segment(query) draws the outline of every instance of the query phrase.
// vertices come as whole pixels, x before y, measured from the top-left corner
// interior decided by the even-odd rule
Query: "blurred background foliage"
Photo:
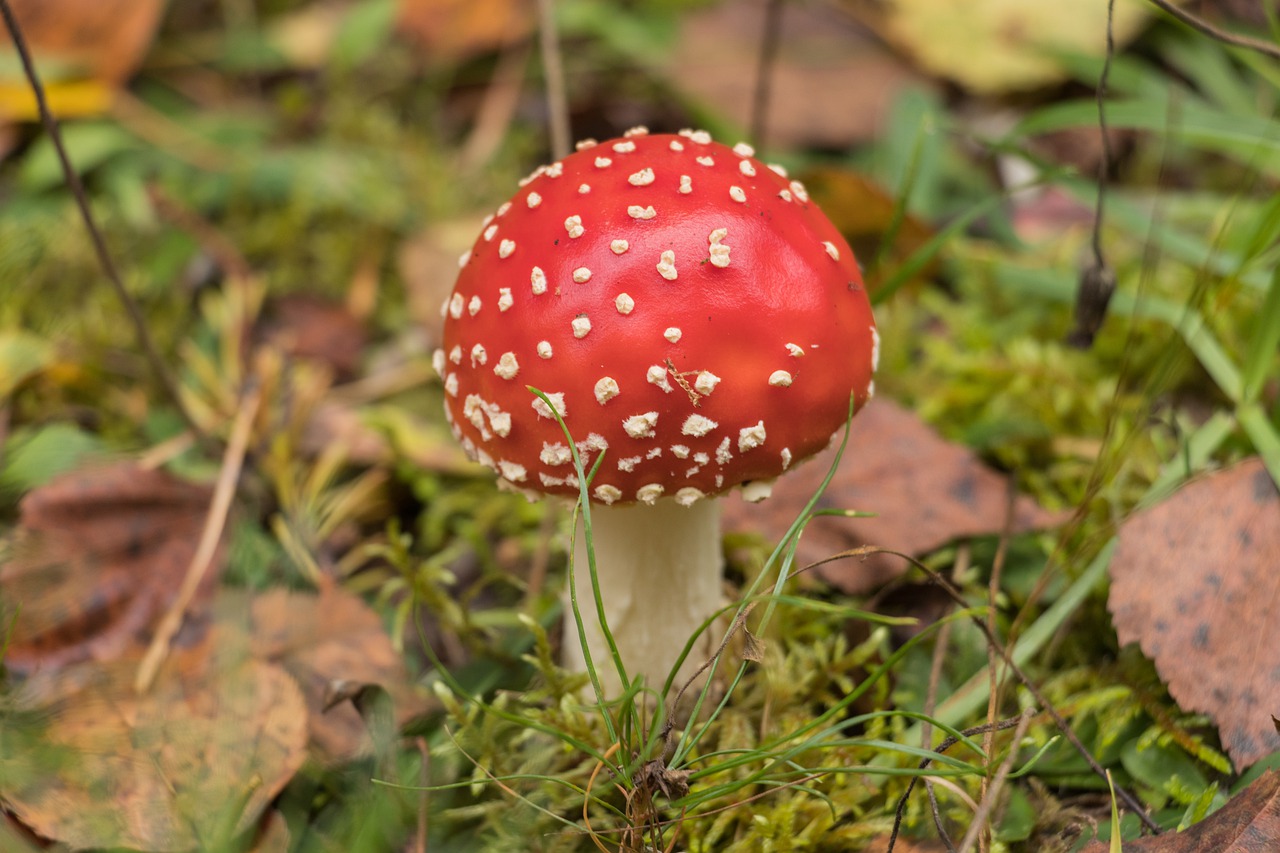
[[[429,840],[431,850],[594,850],[580,815],[595,759],[569,743],[607,747],[599,718],[573,701],[575,683],[553,666],[566,512],[501,492],[451,444],[429,360],[458,256],[519,177],[551,157],[537,6],[528,0],[12,1],[31,40],[70,155],[121,275],[206,433],[226,439],[248,373],[267,389],[228,535],[224,585],[254,590],[339,583],[375,606],[424,706],[391,753],[338,764],[308,761],[253,830],[221,838],[227,849],[390,850]],[[1194,33],[1136,0],[1118,2],[1108,104],[1111,156],[1105,157],[1094,94],[1104,61],[1107,4],[898,0],[559,0],[553,4],[574,138],[698,126],[731,143],[755,130],[757,148],[801,176],[864,262],[884,345],[877,389],[1001,472],[1047,509],[1075,514],[1061,534],[1019,533],[1003,558],[998,628],[1053,637],[1029,670],[1097,758],[1169,828],[1202,819],[1243,785],[1208,720],[1175,705],[1150,662],[1115,639],[1094,559],[1122,519],[1189,477],[1256,453],[1280,476],[1277,261],[1280,257],[1280,62]],[[181,436],[185,423],[161,390],[96,260],[12,50],[0,39],[0,526],[17,527],[19,498],[86,460],[138,452]],[[905,612],[927,626],[909,637],[850,616],[863,602],[816,583],[805,591],[833,609],[771,626],[767,665],[750,674],[697,747],[772,754],[780,739],[812,722],[868,713],[841,699],[865,688],[870,708],[925,709],[937,622],[907,587]],[[696,768],[682,849],[830,851],[883,842],[920,734],[911,718],[859,717],[856,742],[805,743],[794,764],[835,769],[765,795],[744,766]],[[1027,730],[1025,756],[1045,750],[992,817],[991,849],[1068,850],[1108,827],[1106,787],[1043,719]],[[1109,317],[1090,349],[1068,347],[1077,280],[1088,262],[1099,173],[1109,181],[1101,245],[1120,285]],[[996,556],[998,527],[921,556],[981,604]],[[981,632],[957,619],[935,699],[983,676],[988,654]],[[1222,26],[1276,39],[1275,3],[1183,3]],[[980,763],[949,776],[942,817],[962,832],[982,780]],[[730,581],[745,586],[768,551],[763,537],[730,537]],[[205,481],[218,470],[218,455],[195,445],[170,458],[169,469]],[[914,794],[905,814],[913,837],[934,836],[926,799]],[[0,846],[39,843],[7,816]],[[600,824],[626,807],[620,794],[599,791]],[[1011,714],[1035,700],[1010,686],[999,707]],[[374,779],[442,786],[425,794],[370,782]],[[986,708],[955,713],[951,726],[983,722]],[[16,721],[16,700],[0,699],[0,722]]]

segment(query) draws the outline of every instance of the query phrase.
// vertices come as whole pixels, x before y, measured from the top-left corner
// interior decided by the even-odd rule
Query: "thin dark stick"
[[[43,87],[36,70],[24,36],[8,1],[0,0],[0,13],[3,17],[35,99],[43,126],[56,150],[66,182],[71,190],[82,218],[91,238],[99,263],[128,314],[145,355],[166,393],[190,429],[197,435],[204,434],[183,404],[177,385],[157,349],[138,306],[126,289],[108,252],[103,237],[93,218],[83,185],[67,154],[57,122],[48,105]]]
[[[983,634],[988,644],[996,649],[1007,666],[1053,719],[1057,728],[1100,778],[1106,778],[1106,772],[1080,740],[1073,730],[1036,684],[1015,661],[1008,648],[1001,644],[989,628],[985,620],[976,614],[968,618]],[[864,557],[878,553],[887,554],[901,558],[924,573],[931,582],[938,586],[961,608],[967,608],[969,604],[960,589],[947,579],[908,554],[890,549],[872,546],[862,546],[838,553],[809,564],[792,574],[796,575],[837,560],[853,557]],[[1115,786],[1116,793],[1154,835],[1163,831],[1146,811],[1136,797],[1123,787]],[[976,731],[986,731],[980,727]]]
[[[554,0],[538,0],[540,46],[544,71],[550,127],[552,158],[557,160],[569,155],[571,134],[562,58],[555,19]]]
[[[1217,28],[1211,24],[1187,11],[1176,6],[1166,0],[1149,0],[1152,4],[1193,29],[1209,37],[1227,44],[1252,50],[1280,60],[1280,45],[1263,41]]]
[[[1106,263],[1101,244],[1101,235],[1109,173],[1112,167],[1113,157],[1105,111],[1105,102],[1110,71],[1115,49],[1113,28],[1114,0],[1108,0],[1106,29],[1106,49],[1103,67],[1096,90],[1099,129],[1104,153],[1098,165],[1096,206],[1091,239],[1093,262],[1081,273],[1075,308],[1075,327],[1068,336],[1068,344],[1084,349],[1091,346],[1105,319],[1108,306],[1116,285],[1115,274]]]
[[[1114,6],[1115,0],[1109,0],[1108,4],[1106,34],[1106,48],[1104,62],[1096,91],[1096,97],[1099,127],[1102,145],[1102,157],[1098,167],[1098,190],[1095,208],[1095,216],[1091,244],[1095,265],[1100,268],[1106,267],[1101,246],[1101,231],[1103,223],[1105,199],[1110,169],[1113,161],[1109,130],[1106,119],[1105,102],[1110,72],[1115,50],[1113,26]]]
[[[913,775],[906,790],[899,798],[895,812],[895,820],[888,842],[887,853],[892,853],[905,815],[906,806],[917,782],[921,777]],[[961,732],[965,737],[1009,729],[1018,726],[1031,709],[1017,717],[972,727]],[[954,736],[948,736],[932,751],[941,755],[961,740]],[[923,770],[932,762],[932,758],[923,758],[917,767]]]
[[[997,604],[1008,546],[1012,536],[1015,514],[1017,492],[1014,480],[1011,475],[1006,481],[1006,508],[999,541],[991,569],[988,586],[988,605],[987,624],[990,636],[995,636],[997,628]],[[988,700],[988,721],[994,721],[999,707],[1002,683],[997,650],[988,644],[989,695]],[[990,754],[993,748],[994,732],[985,735],[984,748]],[[982,800],[987,801],[990,780],[984,776],[981,786]],[[980,840],[979,848],[984,851],[990,849],[990,838],[984,835]]]
[[[1033,709],[1028,709],[1019,717],[1008,754],[1000,766],[978,809],[962,842],[959,853],[967,853],[979,842],[985,827],[993,811],[1005,781],[1016,760],[1020,743],[1034,715]],[[988,732],[987,739],[993,739],[993,734]]]
[[[757,65],[751,116],[749,125],[752,142],[762,150],[766,144],[766,134],[773,73],[781,40],[781,28],[784,0],[766,0],[764,20]]]

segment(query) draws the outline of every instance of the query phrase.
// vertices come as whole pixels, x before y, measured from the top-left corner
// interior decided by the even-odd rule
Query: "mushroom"
[[[748,499],[764,499],[774,478],[826,446],[850,413],[872,397],[878,338],[857,261],[837,229],[781,167],[762,164],[749,147],[717,144],[702,130],[654,136],[639,128],[618,141],[580,143],[577,152],[528,176],[515,196],[486,221],[446,302],[443,347],[434,357],[446,392],[446,416],[465,451],[518,490],[574,498],[580,493],[572,455],[557,414],[571,435],[587,472],[605,454],[589,487],[598,583],[606,619],[629,675],[660,687],[691,636],[722,602],[718,495],[740,486]],[[619,690],[594,607],[581,529],[574,547],[578,597],[589,649],[610,694]],[[583,668],[572,612],[567,620],[566,665]],[[700,648],[685,661],[685,674],[706,659]]]

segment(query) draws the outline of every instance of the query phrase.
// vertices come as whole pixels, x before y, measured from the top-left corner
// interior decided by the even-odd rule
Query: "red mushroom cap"
[[[578,488],[566,439],[547,406],[525,387],[540,388],[554,402],[589,468],[599,450],[608,452],[592,484],[592,498],[605,503],[651,502],[665,495],[686,503],[740,484],[772,480],[794,463],[822,449],[847,417],[850,394],[859,408],[871,397],[878,342],[871,310],[852,249],[795,180],[754,158],[750,147],[717,144],[704,131],[652,136],[638,128],[619,141],[580,143],[578,152],[533,173],[514,197],[487,220],[445,305],[444,347],[435,357],[445,385],[447,416],[466,451],[518,487],[572,496]]]

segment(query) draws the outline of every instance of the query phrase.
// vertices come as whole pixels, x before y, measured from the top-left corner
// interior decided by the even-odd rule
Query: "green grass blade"
[[[1237,418],[1254,447],[1262,459],[1273,480],[1280,485],[1280,435],[1275,424],[1270,421],[1260,406],[1255,403],[1239,406],[1237,410]]]
[[[1275,361],[1277,350],[1280,345],[1280,265],[1273,270],[1271,281],[1259,318],[1258,327],[1245,360],[1242,380],[1241,401],[1246,404],[1255,401],[1261,391],[1268,373]]]
[[[1255,160],[1263,170],[1273,175],[1280,174],[1280,123],[1257,116],[1237,116],[1190,102],[1121,101],[1107,106],[1107,119],[1109,126],[1172,135],[1203,149],[1251,162]],[[1051,105],[1035,112],[1018,125],[1013,132],[1019,136],[1031,136],[1072,128],[1097,127],[1097,105],[1093,99]]]

